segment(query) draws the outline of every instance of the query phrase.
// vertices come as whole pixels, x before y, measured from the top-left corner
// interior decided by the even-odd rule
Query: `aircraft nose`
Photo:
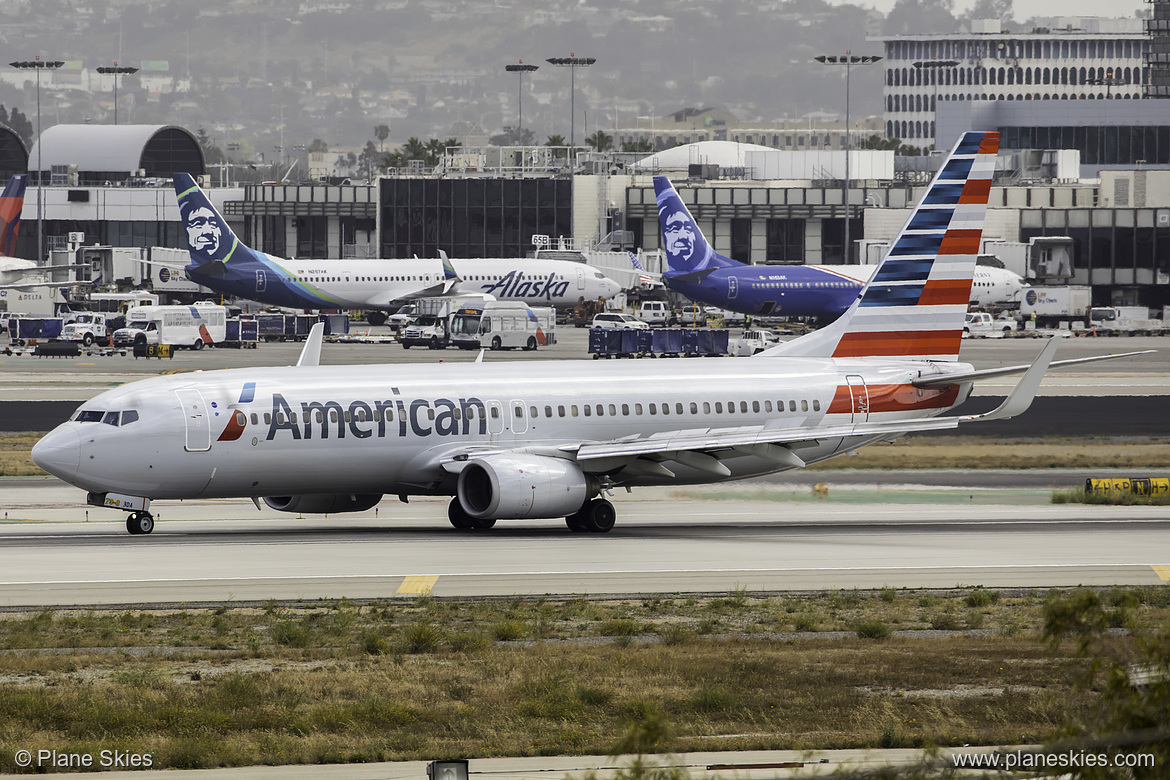
[[[80,438],[77,430],[60,428],[49,433],[34,445],[31,452],[32,459],[37,466],[57,477],[64,478],[75,475],[78,471],[80,450]]]

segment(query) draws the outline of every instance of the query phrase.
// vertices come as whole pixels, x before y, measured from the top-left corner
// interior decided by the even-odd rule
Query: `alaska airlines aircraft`
[[[320,367],[321,329],[316,325],[295,367],[246,368],[160,376],[121,386],[86,401],[70,419],[37,442],[31,456],[41,468],[86,491],[89,504],[128,511],[127,530],[141,535],[154,529],[151,500],[246,496],[279,511],[313,513],[364,511],[388,495],[451,495],[447,518],[458,529],[488,529],[499,519],[564,518],[570,531],[604,533],[615,525],[615,507],[601,495],[615,488],[708,483],[797,468],[912,432],[952,429],[972,421],[1012,417],[1027,409],[1052,359],[1057,340],[1050,340],[1032,365],[980,370],[956,361],[999,138],[998,132],[964,133],[870,281],[844,315],[826,327],[750,358],[723,358],[715,368],[706,361],[576,361]],[[1024,376],[1000,408],[984,415],[940,416],[966,400],[975,380],[1023,372]]]
[[[876,269],[877,265],[748,265],[719,254],[708,243],[673,186],[666,177],[656,176],[654,180],[660,224],[664,238],[668,268],[662,277],[668,287],[696,301],[732,311],[753,315],[815,317],[827,321],[840,316],[852,303]],[[970,303],[989,305],[1017,302],[1022,292],[1022,278],[1008,270],[986,266],[977,266]]]
[[[500,300],[523,301],[531,305],[573,306],[583,299],[611,298],[620,291],[620,285],[583,263],[546,259],[398,259],[293,260],[280,258],[248,248],[236,236],[189,174],[179,173],[173,176],[180,212],[186,228],[190,264],[184,268],[190,280],[221,293],[275,305],[299,308],[365,309],[378,314],[415,298],[449,295],[485,294]],[[374,315],[372,324],[385,323],[385,315]]]

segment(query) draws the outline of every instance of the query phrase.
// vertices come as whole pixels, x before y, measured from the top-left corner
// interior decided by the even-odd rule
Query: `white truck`
[[[60,341],[81,341],[87,348],[96,342],[104,344],[110,339],[106,314],[97,312],[76,312],[72,321],[63,326]]]
[[[666,326],[670,324],[674,318],[673,310],[663,301],[644,301],[640,304],[636,314],[637,318],[653,326]]]
[[[197,350],[226,340],[227,308],[220,305],[202,303],[191,306],[171,305],[134,307],[126,313],[127,325],[113,333],[113,346],[152,345],[164,344]]]
[[[1034,322],[1037,329],[1048,328],[1069,329],[1071,324],[1077,322],[1084,323],[1091,305],[1091,287],[1069,285],[1047,287],[1037,286],[1025,288],[1020,305],[1019,316],[1025,323]]]
[[[729,346],[728,353],[733,356],[751,356],[779,344],[780,340],[769,331],[752,329],[744,331],[739,339],[732,340]]]
[[[539,347],[555,343],[556,312],[554,308],[548,307],[533,308],[522,302],[498,301],[485,301],[461,305],[451,319],[451,343],[463,349],[476,349],[487,346],[494,350],[520,348],[527,350],[535,350]]]
[[[1098,335],[1160,335],[1167,332],[1165,320],[1151,318],[1149,310],[1145,307],[1119,306],[1121,307],[1093,307],[1089,313],[1089,325]]]
[[[431,349],[442,349],[448,346],[450,341],[450,327],[449,320],[452,313],[457,307],[457,299],[447,298],[426,298],[415,301],[413,319],[400,330],[400,342],[405,350],[413,346],[425,346]]]
[[[1016,330],[1016,322],[1011,319],[995,319],[991,314],[984,312],[970,312],[965,315],[965,320],[962,334],[962,338],[1002,338]]]

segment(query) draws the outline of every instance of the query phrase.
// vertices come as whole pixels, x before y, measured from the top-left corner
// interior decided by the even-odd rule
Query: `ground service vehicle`
[[[197,304],[193,306],[143,306],[130,309],[127,313],[127,326],[114,332],[113,342],[115,346],[125,346],[137,344],[150,345],[166,344],[198,350],[205,346],[223,341],[226,337],[226,307],[212,304]]]
[[[1025,288],[1021,299],[1019,313],[1024,322],[1033,321],[1037,328],[1067,328],[1074,322],[1085,322],[1091,303],[1091,289],[1087,286],[1062,286],[1038,287]]]
[[[971,312],[966,314],[963,329],[963,338],[1003,338],[1006,334],[1016,331],[1016,324],[1014,320],[997,319],[984,312]]]
[[[89,312],[77,312],[72,322],[64,325],[60,339],[64,341],[80,341],[87,347],[96,342],[105,343],[109,340],[111,334],[108,331],[106,315],[101,313]]]
[[[638,306],[637,317],[641,320],[652,326],[665,326],[671,324],[674,317],[673,313],[668,305],[662,301],[644,301]]]
[[[728,353],[734,356],[750,356],[763,351],[780,343],[779,339],[769,331],[759,330],[745,330],[739,339],[733,341],[729,346]]]
[[[442,349],[448,346],[450,338],[450,314],[458,307],[459,299],[445,298],[427,298],[416,301],[412,320],[400,329],[400,342],[406,350],[412,346],[425,346],[431,349]]]
[[[520,348],[527,350],[535,350],[540,346],[555,343],[555,310],[550,307],[532,308],[521,302],[494,301],[462,305],[451,319],[451,343],[463,349],[477,349],[485,346],[493,350]]]
[[[1164,320],[1150,318],[1147,307],[1124,307],[1095,307],[1090,309],[1089,326],[1099,335],[1154,335],[1166,333]]]

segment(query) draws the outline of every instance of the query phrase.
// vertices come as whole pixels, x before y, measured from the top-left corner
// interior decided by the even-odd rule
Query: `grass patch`
[[[0,476],[48,476],[31,461],[31,448],[45,433],[5,433],[0,435]]]
[[[1091,665],[1072,642],[1041,643],[1046,605],[1069,594],[956,589],[932,592],[839,590],[799,596],[752,598],[734,608],[723,599],[552,601],[409,601],[115,612],[68,610],[0,614],[0,650],[0,671],[0,730],[7,744],[85,753],[94,742],[131,745],[154,756],[157,768],[178,768],[547,754],[607,754],[630,723],[669,722],[671,750],[859,748],[879,746],[1019,744],[1044,740],[1076,713],[1090,711],[1099,692],[1075,686]],[[1103,625],[1126,629],[1108,636],[1119,647],[1136,646],[1170,622],[1170,586],[1095,590]],[[540,619],[547,637],[500,643],[485,628],[511,621],[529,627]],[[661,639],[625,647],[615,639],[634,631]],[[13,751],[0,751],[0,772],[14,772]],[[957,633],[942,637],[920,631],[943,625]],[[973,624],[994,629],[967,634]]]

